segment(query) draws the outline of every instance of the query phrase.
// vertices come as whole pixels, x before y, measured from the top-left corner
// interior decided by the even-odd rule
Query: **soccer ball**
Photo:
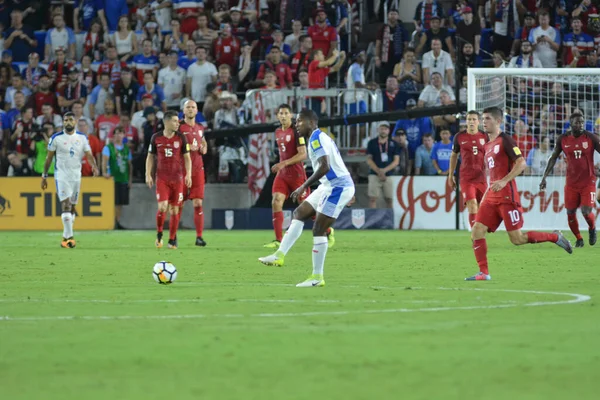
[[[168,284],[172,283],[176,280],[177,276],[177,270],[175,266],[171,262],[165,261],[160,261],[154,265],[153,272],[153,277],[156,282],[160,284]]]

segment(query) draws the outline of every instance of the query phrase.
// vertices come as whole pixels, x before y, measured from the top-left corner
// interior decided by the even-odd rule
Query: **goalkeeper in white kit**
[[[60,247],[67,248],[74,248],[76,244],[73,233],[73,226],[75,214],[75,204],[77,204],[80,192],[82,159],[84,154],[92,167],[93,175],[98,176],[98,169],[86,135],[75,130],[77,120],[72,112],[66,112],[63,117],[63,131],[54,134],[48,144],[48,152],[42,176],[41,188],[45,190],[47,186],[48,171],[54,157],[56,157],[54,177],[58,196],[62,206],[63,237]]]

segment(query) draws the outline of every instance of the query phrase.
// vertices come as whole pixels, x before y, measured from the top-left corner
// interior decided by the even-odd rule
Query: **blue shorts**
[[[345,110],[346,115],[355,115],[366,114],[367,112],[367,106],[365,101],[361,101],[353,103],[347,104],[346,103]]]

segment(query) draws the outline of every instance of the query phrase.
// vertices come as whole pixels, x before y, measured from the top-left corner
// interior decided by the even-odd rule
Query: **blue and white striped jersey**
[[[318,159],[324,156],[329,156],[330,171],[320,179],[321,184],[334,187],[345,187],[354,186],[351,176],[343,161],[342,157],[334,141],[328,135],[317,128],[312,133],[309,140],[309,156],[314,171],[318,170],[320,164]]]

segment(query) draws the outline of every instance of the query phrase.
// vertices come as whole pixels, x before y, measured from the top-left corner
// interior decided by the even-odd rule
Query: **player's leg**
[[[565,202],[565,206],[567,214],[568,224],[570,229],[576,238],[576,242],[575,247],[579,248],[584,246],[584,242],[580,232],[579,225],[576,214],[578,209],[580,205],[580,197],[579,192],[570,188],[565,186],[564,190]]]
[[[156,182],[156,189],[157,203],[158,207],[156,217],[156,224],[157,230],[155,246],[160,249],[163,245],[163,239],[162,241],[164,224],[166,218],[169,207],[168,208],[169,200],[169,190],[167,185],[164,181],[157,179]]]
[[[195,246],[203,247],[207,245],[203,238],[204,221],[203,204],[205,185],[205,180],[204,171],[203,169],[197,174],[192,176],[192,187],[189,193],[189,197],[192,201],[194,210],[194,223],[196,231],[196,237]]]
[[[473,228],[478,210],[478,198],[480,202],[481,194],[480,194],[476,185],[469,184],[461,185],[461,189],[469,217],[468,217],[471,228]]]
[[[503,220],[498,209],[497,205],[484,201],[479,208],[474,225],[471,232],[472,246],[474,253],[480,272],[473,276],[464,279],[468,281],[491,280],[491,276],[489,275],[487,253],[487,243],[485,237],[487,232],[494,232]]]
[[[62,209],[61,217],[63,225],[63,238],[61,243],[61,247],[66,248],[73,248],[76,244],[73,238],[73,227],[72,206],[70,197],[65,199],[61,201],[61,211]]]
[[[284,218],[283,213],[283,206],[286,199],[294,189],[289,187],[289,186],[280,174],[277,174],[273,182],[272,195],[272,215],[273,227],[275,235],[275,240],[264,245],[263,247],[277,249],[279,247],[283,237],[283,222]]]
[[[180,218],[180,207],[183,201],[183,195],[184,187],[183,182],[173,182],[168,186],[170,187],[169,198],[169,211],[170,215],[169,226],[169,234],[168,249],[177,249],[177,231],[179,226]]]
[[[596,197],[596,188],[592,186],[585,189],[580,193],[581,203],[581,210],[584,217],[588,225],[589,239],[589,244],[594,246],[597,240],[596,229],[595,221],[596,217],[593,211],[595,205]]]

